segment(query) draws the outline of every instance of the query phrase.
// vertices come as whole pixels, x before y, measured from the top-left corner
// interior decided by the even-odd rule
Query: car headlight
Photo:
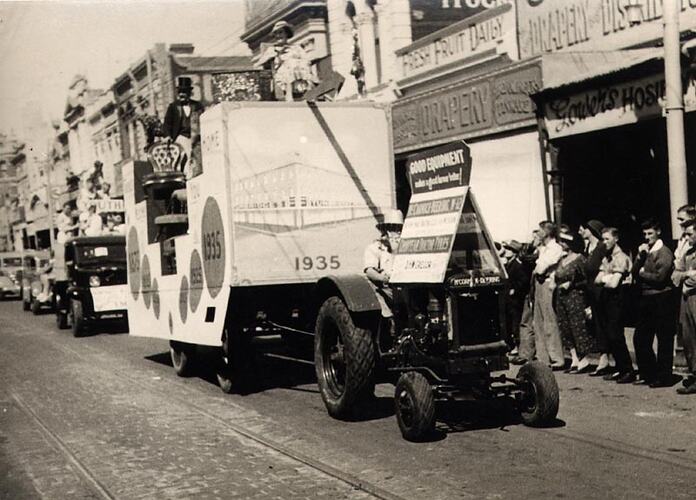
[[[99,287],[101,283],[100,280],[99,276],[95,275],[91,275],[89,279],[89,285],[92,287]]]

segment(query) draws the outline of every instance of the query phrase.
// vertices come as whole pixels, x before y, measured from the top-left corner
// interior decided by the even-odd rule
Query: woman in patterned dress
[[[589,356],[593,346],[593,342],[586,325],[586,286],[587,282],[586,271],[586,260],[582,253],[584,242],[579,234],[561,234],[559,240],[565,254],[554,273],[552,284],[555,288],[555,301],[558,324],[565,347],[570,350],[572,361],[569,373],[586,373],[591,370]]]

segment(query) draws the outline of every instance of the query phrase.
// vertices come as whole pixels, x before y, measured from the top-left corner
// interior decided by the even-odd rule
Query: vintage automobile
[[[20,252],[0,252],[0,270],[5,272],[5,273],[13,282],[16,281],[21,285],[22,269],[22,260],[23,254]]]
[[[126,262],[125,237],[120,235],[104,235],[98,236],[72,238],[65,243],[64,252],[64,263],[65,275],[56,277],[53,290],[57,327],[62,328],[72,327],[73,335],[77,337],[87,334],[100,324],[118,322],[123,323],[127,321],[126,300],[127,281]]]
[[[459,141],[446,151],[431,151],[432,158],[414,158],[409,173],[412,196],[390,286],[398,297],[394,322],[384,321],[378,294],[364,273],[364,249],[381,236],[375,225],[397,204],[389,111],[375,103],[306,103],[220,103],[201,115],[203,168],[188,179],[174,165],[179,152],[164,144],[153,149],[148,162],[135,162],[123,166],[125,208],[128,218],[128,310],[132,316],[130,335],[167,339],[176,374],[188,376],[212,346],[215,357],[210,359],[223,392],[243,391],[258,378],[252,362],[263,337],[280,333],[283,338],[314,338],[314,360],[321,396],[330,415],[346,420],[370,404],[378,373],[386,371],[396,384],[395,401],[397,420],[405,439],[420,440],[434,431],[437,401],[504,398],[514,401],[524,423],[541,426],[553,421],[558,410],[558,387],[549,368],[532,362],[513,376],[508,371],[504,325],[507,278],[468,184],[472,164],[467,145]]]
[[[0,269],[0,299],[11,298],[19,298],[21,293],[19,283],[16,277],[12,275],[8,272]]]
[[[23,265],[21,273],[21,295],[23,308],[26,312],[31,309],[33,299],[37,296],[37,290],[39,294],[42,288],[39,276],[44,272],[49,264],[49,255],[47,251],[41,251],[27,250],[23,258]]]

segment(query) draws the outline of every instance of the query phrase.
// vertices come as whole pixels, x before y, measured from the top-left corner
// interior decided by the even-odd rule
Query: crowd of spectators
[[[588,221],[575,230],[543,220],[529,242],[503,241],[500,251],[511,285],[508,303],[507,325],[511,343],[510,362],[517,365],[536,359],[555,369],[575,374],[585,374],[620,384],[644,385],[653,388],[675,386],[681,378],[673,373],[675,337],[680,339],[690,373],[676,391],[680,394],[696,394],[696,208],[688,205],[680,208],[677,215],[682,231],[673,251],[662,239],[661,225],[653,218],[642,223],[643,242],[633,254],[622,248],[620,231],[597,220]],[[635,327],[632,340],[635,361],[631,358],[625,327]]]

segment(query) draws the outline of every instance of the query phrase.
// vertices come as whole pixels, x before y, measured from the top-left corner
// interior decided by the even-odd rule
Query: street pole
[[[53,201],[53,193],[51,177],[51,163],[52,163],[50,159],[47,159],[46,166],[47,170],[46,175],[46,186],[48,193],[47,199],[48,203],[49,235],[49,241],[50,249],[53,249],[54,245],[54,217],[55,213]]]
[[[665,109],[668,153],[668,170],[672,236],[677,239],[681,231],[679,224],[676,218],[678,208],[688,203],[687,174],[684,133],[684,110],[680,60],[680,46],[679,11],[681,2],[677,0],[664,0],[663,5],[663,16],[664,32],[663,36],[665,73],[666,95]]]

